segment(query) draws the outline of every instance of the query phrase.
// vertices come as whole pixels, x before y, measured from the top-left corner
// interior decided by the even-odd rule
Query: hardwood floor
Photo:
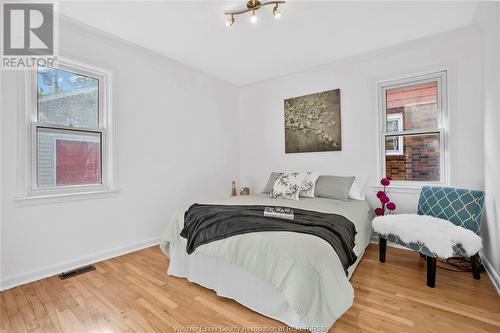
[[[201,332],[195,326],[204,326],[206,330],[212,329],[211,333],[226,332],[233,327],[263,327],[267,328],[256,332],[286,330],[281,323],[258,314],[231,300],[216,296],[214,292],[182,279],[166,276],[167,259],[156,246],[96,264],[96,270],[61,282],[56,276],[1,292],[1,303],[0,332],[173,332],[179,326],[192,326],[190,332]],[[449,272],[438,268],[435,289],[427,288],[425,282],[425,260],[415,253],[391,248],[387,250],[386,264],[378,263],[378,247],[371,244],[351,280],[355,290],[355,303],[335,324],[329,332],[500,332],[500,298],[486,275],[482,273],[481,280],[474,280],[470,273]]]

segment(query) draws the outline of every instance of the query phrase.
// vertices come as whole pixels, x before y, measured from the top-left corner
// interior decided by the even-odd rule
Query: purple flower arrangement
[[[390,213],[392,213],[396,208],[396,204],[392,202],[388,196],[388,192],[387,188],[390,184],[391,178],[386,177],[388,178],[383,178],[380,180],[380,184],[384,187],[383,191],[378,191],[376,195],[379,200],[380,200],[381,206],[381,207],[375,209],[375,212],[376,216],[381,216],[386,214],[386,209]]]

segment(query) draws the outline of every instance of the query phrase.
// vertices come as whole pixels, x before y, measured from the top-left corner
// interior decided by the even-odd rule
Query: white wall
[[[2,290],[3,272],[4,253],[3,248],[3,222],[4,218],[3,201],[3,191],[1,190],[3,187],[3,168],[2,164],[3,158],[3,136],[2,138],[3,119],[2,115],[4,111],[2,103],[3,97],[0,101],[0,290]],[[3,82],[3,75],[0,69],[0,92],[2,92]]]
[[[122,190],[118,195],[99,199],[27,206],[22,202],[15,201],[17,165],[17,114],[22,111],[21,103],[23,91],[19,87],[15,72],[2,73],[1,165],[3,236],[1,240],[3,288],[54,273],[125,251],[156,243],[169,216],[180,203],[199,198],[225,196],[229,193],[231,180],[239,173],[236,98],[236,89],[231,85],[151,52],[71,22],[62,21],[60,27],[60,55],[113,71],[117,94],[116,105],[118,120],[118,168],[119,186]]]
[[[450,153],[449,163],[451,170],[449,176],[451,186],[483,189],[483,146],[482,75],[479,31],[469,28],[442,34],[336,62],[309,70],[245,87],[240,90],[239,101],[240,123],[240,175],[252,179],[254,189],[258,191],[262,189],[271,171],[290,170],[316,170],[326,173],[345,175],[368,175],[370,186],[377,183],[379,173],[377,87],[377,82],[445,69],[448,70],[449,148]],[[342,152],[285,154],[283,99],[337,88],[341,88]],[[399,212],[416,210],[418,191],[398,190],[393,188],[391,197],[400,207]],[[370,199],[374,203],[373,189],[369,187]]]
[[[500,179],[499,175],[500,165],[500,44],[500,3],[490,2],[482,2],[476,13],[475,22],[481,30],[483,38],[484,66],[484,130],[484,169],[486,197],[485,202],[485,211],[486,215],[481,227],[482,235],[484,242],[484,253],[487,259],[486,265],[489,266],[490,272],[494,271],[497,287],[500,291],[500,227],[499,223],[500,211]]]

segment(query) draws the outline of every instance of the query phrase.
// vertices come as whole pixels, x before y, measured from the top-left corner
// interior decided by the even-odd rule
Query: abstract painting
[[[341,116],[340,89],[333,90],[287,99],[284,102],[285,130],[285,152],[290,153],[332,151],[340,151],[342,146],[341,137]]]

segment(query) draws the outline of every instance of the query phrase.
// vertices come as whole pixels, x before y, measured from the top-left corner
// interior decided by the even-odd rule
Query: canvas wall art
[[[285,152],[290,153],[332,151],[340,151],[342,147],[341,136],[341,116],[340,89],[336,89],[292,98],[284,100],[285,131]]]

